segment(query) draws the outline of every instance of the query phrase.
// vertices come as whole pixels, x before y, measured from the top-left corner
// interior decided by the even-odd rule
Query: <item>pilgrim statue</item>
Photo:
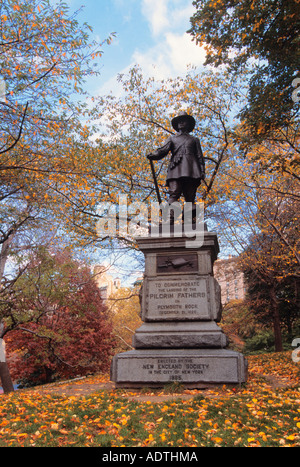
[[[166,182],[169,192],[168,204],[178,201],[182,194],[186,202],[191,202],[194,206],[197,189],[200,185],[201,181],[205,179],[205,165],[202,151],[199,139],[191,135],[196,123],[194,118],[185,112],[183,112],[171,120],[172,126],[178,133],[169,137],[162,146],[152,153],[147,155],[147,158],[151,160],[159,160],[166,156],[171,152],[171,156],[168,168]]]

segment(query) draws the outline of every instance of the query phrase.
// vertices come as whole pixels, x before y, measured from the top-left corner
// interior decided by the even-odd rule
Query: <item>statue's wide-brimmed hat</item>
[[[171,121],[171,123],[173,127],[177,132],[178,130],[178,125],[179,121],[184,120],[188,121],[189,125],[189,129],[188,130],[189,132],[193,131],[194,128],[196,123],[194,118],[186,113],[187,112],[181,112],[178,116],[174,117]]]

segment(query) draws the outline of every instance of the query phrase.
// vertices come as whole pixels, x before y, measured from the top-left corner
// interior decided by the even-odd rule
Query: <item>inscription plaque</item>
[[[119,362],[122,361],[122,365],[118,369],[118,380],[120,383],[133,381],[144,383],[154,381],[164,383],[175,381],[184,383],[199,382],[236,382],[245,378],[243,361],[243,357],[239,354],[233,351],[217,349],[215,350],[173,350],[171,354],[168,350],[152,351],[139,351],[135,350],[120,355]]]
[[[173,273],[177,274],[183,272],[198,272],[198,258],[197,254],[186,254],[182,255],[157,255],[157,274]]]
[[[211,320],[210,299],[210,288],[211,284],[208,278],[192,275],[194,276],[189,276],[169,278],[154,279],[150,278],[146,281],[145,294],[145,318],[154,320]]]
[[[142,369],[148,374],[165,375],[165,379],[172,381],[180,381],[184,379],[184,375],[203,375],[209,368],[210,364],[204,362],[200,363],[198,359],[192,358],[158,358],[156,359],[152,359],[151,364],[149,358],[149,363],[142,363]]]

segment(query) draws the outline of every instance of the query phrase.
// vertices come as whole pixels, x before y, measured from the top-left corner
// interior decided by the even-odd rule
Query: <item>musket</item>
[[[149,160],[150,160],[151,169],[155,186],[157,197],[159,204],[163,203],[160,195],[159,189],[155,172],[155,170],[153,162],[150,158]]]

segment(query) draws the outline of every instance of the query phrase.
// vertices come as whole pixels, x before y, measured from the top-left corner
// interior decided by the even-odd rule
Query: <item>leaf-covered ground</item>
[[[292,361],[291,352],[285,352],[248,357],[249,367],[249,380],[243,387],[221,387],[204,391],[194,390],[182,390],[176,393],[170,393],[170,387],[160,391],[150,391],[115,390],[110,388],[108,377],[97,376],[65,384],[46,386],[29,390],[20,390],[8,395],[0,395],[0,447],[11,446],[83,446],[128,447],[140,446],[155,447],[250,446],[300,446],[300,364]]]

